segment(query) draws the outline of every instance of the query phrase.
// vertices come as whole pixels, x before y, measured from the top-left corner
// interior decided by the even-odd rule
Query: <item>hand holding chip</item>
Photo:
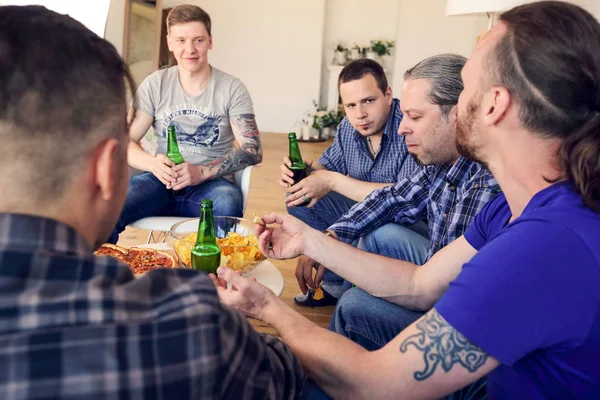
[[[259,246],[263,253],[269,257],[279,259],[287,259],[294,258],[304,253],[306,246],[311,243],[315,243],[315,239],[322,234],[302,222],[293,216],[273,213],[262,218],[264,225],[257,225],[257,233],[259,236]],[[279,226],[267,226],[267,224],[279,224]]]

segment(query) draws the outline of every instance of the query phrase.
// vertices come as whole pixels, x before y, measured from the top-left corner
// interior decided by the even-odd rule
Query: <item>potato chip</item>
[[[258,239],[254,234],[244,235],[234,232],[229,232],[226,238],[216,238],[217,244],[221,249],[221,260],[220,265],[227,266],[235,270],[242,271],[246,271],[259,262],[267,259],[260,250],[258,244]],[[191,266],[191,250],[197,239],[197,233],[190,233],[181,240],[173,239],[173,246],[182,263],[189,267]]]
[[[314,300],[320,300],[324,298],[324,294],[322,289],[320,288],[322,287],[318,287],[315,291],[313,297]]]
[[[259,217],[255,214],[253,212],[253,223],[262,225],[266,225],[264,221],[261,217]]]

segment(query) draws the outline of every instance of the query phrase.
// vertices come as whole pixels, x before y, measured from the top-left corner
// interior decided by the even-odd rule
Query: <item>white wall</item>
[[[110,0],[110,4],[105,33],[105,38],[115,46],[120,55],[122,54],[123,40],[125,0]],[[36,0],[31,0],[29,4],[36,4]],[[0,6],[7,3],[0,0]]]
[[[566,0],[572,3],[576,4],[584,8],[592,14],[600,21],[600,0]]]
[[[109,10],[104,38],[112,44],[114,45],[121,56],[123,53],[124,26],[125,8],[126,0],[111,0]]]
[[[321,60],[324,14],[324,0],[287,1],[275,0],[227,0],[194,0],[180,1],[168,0],[163,2],[165,8],[186,2],[199,5],[209,13],[212,19],[214,44],[213,49],[209,54],[210,63],[216,67],[241,79],[247,87],[253,99],[259,130],[267,132],[288,132],[294,124],[312,105],[312,99],[318,99],[320,87]]]
[[[397,27],[399,0],[371,0],[367,3],[362,0],[325,0],[325,23],[323,40],[322,81],[321,95],[320,99],[321,104],[326,104],[327,98],[327,85],[328,73],[327,66],[331,64],[333,57],[333,49],[339,38],[347,47],[351,47],[355,44],[362,45],[368,45],[372,39],[395,40]],[[392,55],[385,58],[384,67],[387,71],[388,80],[393,81],[393,58],[396,51],[392,51]]]
[[[429,0],[425,1],[399,0],[400,5],[398,16],[396,40],[396,55],[394,69],[394,74],[396,78],[393,83],[392,88],[395,97],[400,97],[403,81],[402,77],[405,71],[426,57],[441,53],[456,53],[468,57],[476,42],[477,35],[487,28],[487,16],[459,16],[445,17],[446,0]]]
[[[395,97],[400,97],[403,81],[402,77],[405,71],[426,57],[440,53],[456,53],[469,57],[475,45],[478,34],[487,29],[488,20],[486,16],[445,16],[446,0],[429,0],[425,1],[399,0],[399,4],[396,40],[396,51],[395,64],[393,69],[395,78],[392,87]],[[570,0],[570,2],[578,5],[590,11],[600,21],[600,0]]]

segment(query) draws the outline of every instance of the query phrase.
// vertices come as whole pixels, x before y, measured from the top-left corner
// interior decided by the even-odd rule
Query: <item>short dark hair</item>
[[[169,13],[166,20],[167,32],[170,33],[170,28],[175,25],[192,22],[199,22],[203,23],[210,37],[211,35],[211,19],[208,13],[198,6],[187,4],[175,6]]]
[[[428,94],[429,100],[432,104],[438,105],[443,115],[447,117],[453,106],[457,104],[460,95],[464,88],[461,76],[461,72],[467,60],[464,56],[453,54],[440,54],[425,59],[406,71],[404,75],[404,80],[421,79],[427,79],[430,83],[430,89]]]
[[[13,163],[25,161],[33,166],[32,172],[40,176],[34,191],[48,198],[60,194],[71,178],[76,164],[84,160],[99,142],[111,137],[121,137],[126,134],[126,85],[133,89],[134,84],[127,67],[113,46],[70,17],[53,12],[41,6],[2,6],[0,10],[0,140],[3,149],[0,163]],[[15,182],[22,182],[15,177]]]
[[[353,61],[345,66],[340,73],[338,80],[338,91],[341,84],[344,83],[360,79],[368,74],[372,75],[376,81],[379,88],[384,94],[388,87],[388,82],[383,67],[375,61],[371,59],[366,58]]]
[[[558,161],[564,173],[561,179],[570,179],[589,207],[600,211],[600,24],[590,13],[575,5],[554,1],[542,1],[513,8],[500,16],[500,20],[507,25],[507,33],[499,42],[486,60],[491,85],[499,84],[508,89],[517,102],[519,109],[519,118],[524,127],[545,137],[562,140]]]

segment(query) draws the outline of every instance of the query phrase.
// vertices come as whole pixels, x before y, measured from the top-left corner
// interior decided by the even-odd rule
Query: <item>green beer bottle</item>
[[[180,154],[176,137],[175,127],[171,125],[168,127],[167,150],[167,157],[177,165],[183,163],[185,158]],[[172,192],[175,196],[179,196],[185,194],[185,189],[181,189],[179,190],[172,190]]]
[[[192,268],[199,271],[203,271],[207,273],[215,273],[220,263],[221,252],[216,242],[215,230],[213,217],[212,200],[205,199],[201,201],[201,209],[200,218],[196,243],[191,252],[191,260]]]
[[[293,132],[288,133],[289,143],[289,158],[292,164],[289,168],[293,173],[293,177],[294,183],[297,183],[303,179],[308,175],[308,170],[307,165],[302,158],[296,136],[297,135]],[[310,202],[304,202],[306,203],[300,204],[300,206],[304,206]]]

